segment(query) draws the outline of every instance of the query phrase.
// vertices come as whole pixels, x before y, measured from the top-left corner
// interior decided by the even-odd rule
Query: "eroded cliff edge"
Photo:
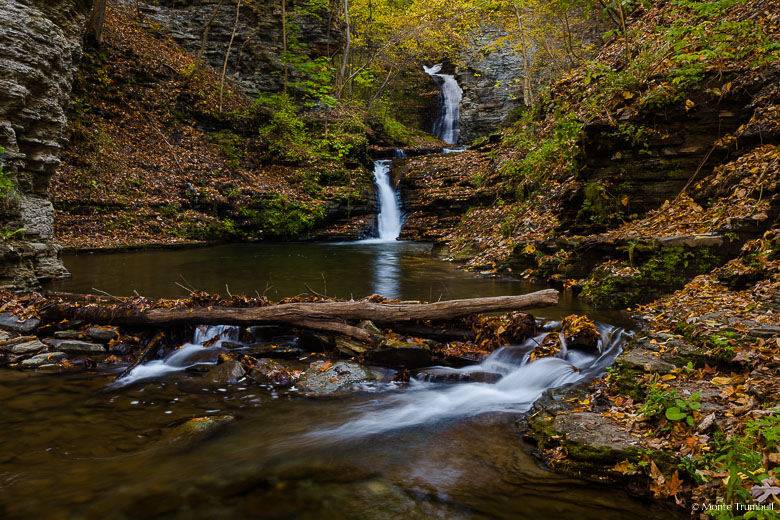
[[[0,200],[0,232],[3,240],[0,244],[0,288],[19,289],[37,286],[39,281],[68,275],[60,260],[60,247],[52,242],[54,210],[48,196],[49,182],[59,163],[61,150],[65,142],[62,136],[66,121],[65,111],[69,101],[72,82],[77,69],[82,49],[82,33],[91,0],[73,0],[58,2],[23,0],[1,0],[0,5],[0,144],[5,150],[0,162],[15,184]]]

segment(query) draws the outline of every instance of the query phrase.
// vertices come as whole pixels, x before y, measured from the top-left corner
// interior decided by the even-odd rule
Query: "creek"
[[[514,421],[546,387],[574,381],[571,363],[597,373],[605,367],[604,358],[548,359],[528,364],[522,345],[497,352],[479,367],[505,375],[497,384],[473,383],[448,384],[413,381],[409,387],[380,382],[341,397],[313,398],[244,380],[234,384],[206,384],[198,374],[179,369],[159,372],[126,385],[116,385],[106,374],[64,373],[60,375],[4,370],[0,374],[4,437],[0,466],[0,517],[7,518],[413,518],[540,518],[617,519],[637,515],[647,518],[672,518],[676,514],[661,504],[635,499],[620,489],[554,474],[539,467],[514,427]],[[175,281],[209,291],[262,292],[275,299],[300,293],[304,281],[332,295],[358,298],[377,291],[397,298],[429,300],[523,293],[539,288],[519,281],[474,277],[432,257],[429,244],[368,241],[342,244],[304,243],[227,245],[200,249],[69,256],[64,259],[74,278],[51,285],[58,290],[88,291],[93,287],[118,295],[181,296],[184,292]],[[626,322],[619,314],[591,312],[583,303],[564,293],[558,306],[533,312],[551,321],[573,312],[586,313],[604,323]],[[235,417],[210,435],[177,439],[176,429],[192,417]],[[621,342],[612,340],[604,351],[614,358]],[[192,344],[205,343],[208,337],[195,335]]]

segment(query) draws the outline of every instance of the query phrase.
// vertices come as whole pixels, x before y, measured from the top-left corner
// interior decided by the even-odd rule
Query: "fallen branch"
[[[40,312],[44,321],[58,321],[64,319],[78,319],[98,324],[109,324],[123,326],[167,327],[172,326],[229,324],[243,326],[266,324],[278,324],[342,334],[364,341],[373,342],[374,338],[368,331],[346,323],[367,320],[380,324],[411,322],[419,320],[448,320],[479,313],[521,310],[556,305],[559,291],[552,289],[522,295],[452,300],[425,304],[409,303],[376,303],[365,301],[289,303],[262,307],[236,308],[231,307],[155,308],[138,311],[122,307],[99,305],[86,305],[78,306],[63,302],[50,304]]]

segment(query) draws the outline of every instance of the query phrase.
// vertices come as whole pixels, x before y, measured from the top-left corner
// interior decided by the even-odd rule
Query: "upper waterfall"
[[[449,144],[457,144],[460,133],[460,104],[462,97],[462,90],[455,79],[453,75],[439,73],[442,68],[442,64],[440,63],[429,67],[423,66],[425,72],[431,76],[441,82],[440,109],[440,114],[433,127],[433,133]]]

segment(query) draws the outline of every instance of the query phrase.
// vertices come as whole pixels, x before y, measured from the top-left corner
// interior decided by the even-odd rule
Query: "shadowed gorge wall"
[[[77,69],[82,49],[82,32],[92,0],[69,0],[60,2],[28,0],[0,0],[0,146],[6,149],[0,164],[15,177],[15,187],[0,199],[0,230],[4,239],[0,243],[0,287],[14,289],[35,286],[39,280],[65,276],[67,272],[59,260],[60,248],[52,243],[54,209],[48,197],[49,182],[59,163],[60,151],[65,142],[61,135],[66,123],[65,109],[69,101],[72,81]],[[11,237],[10,232],[22,230]]]

